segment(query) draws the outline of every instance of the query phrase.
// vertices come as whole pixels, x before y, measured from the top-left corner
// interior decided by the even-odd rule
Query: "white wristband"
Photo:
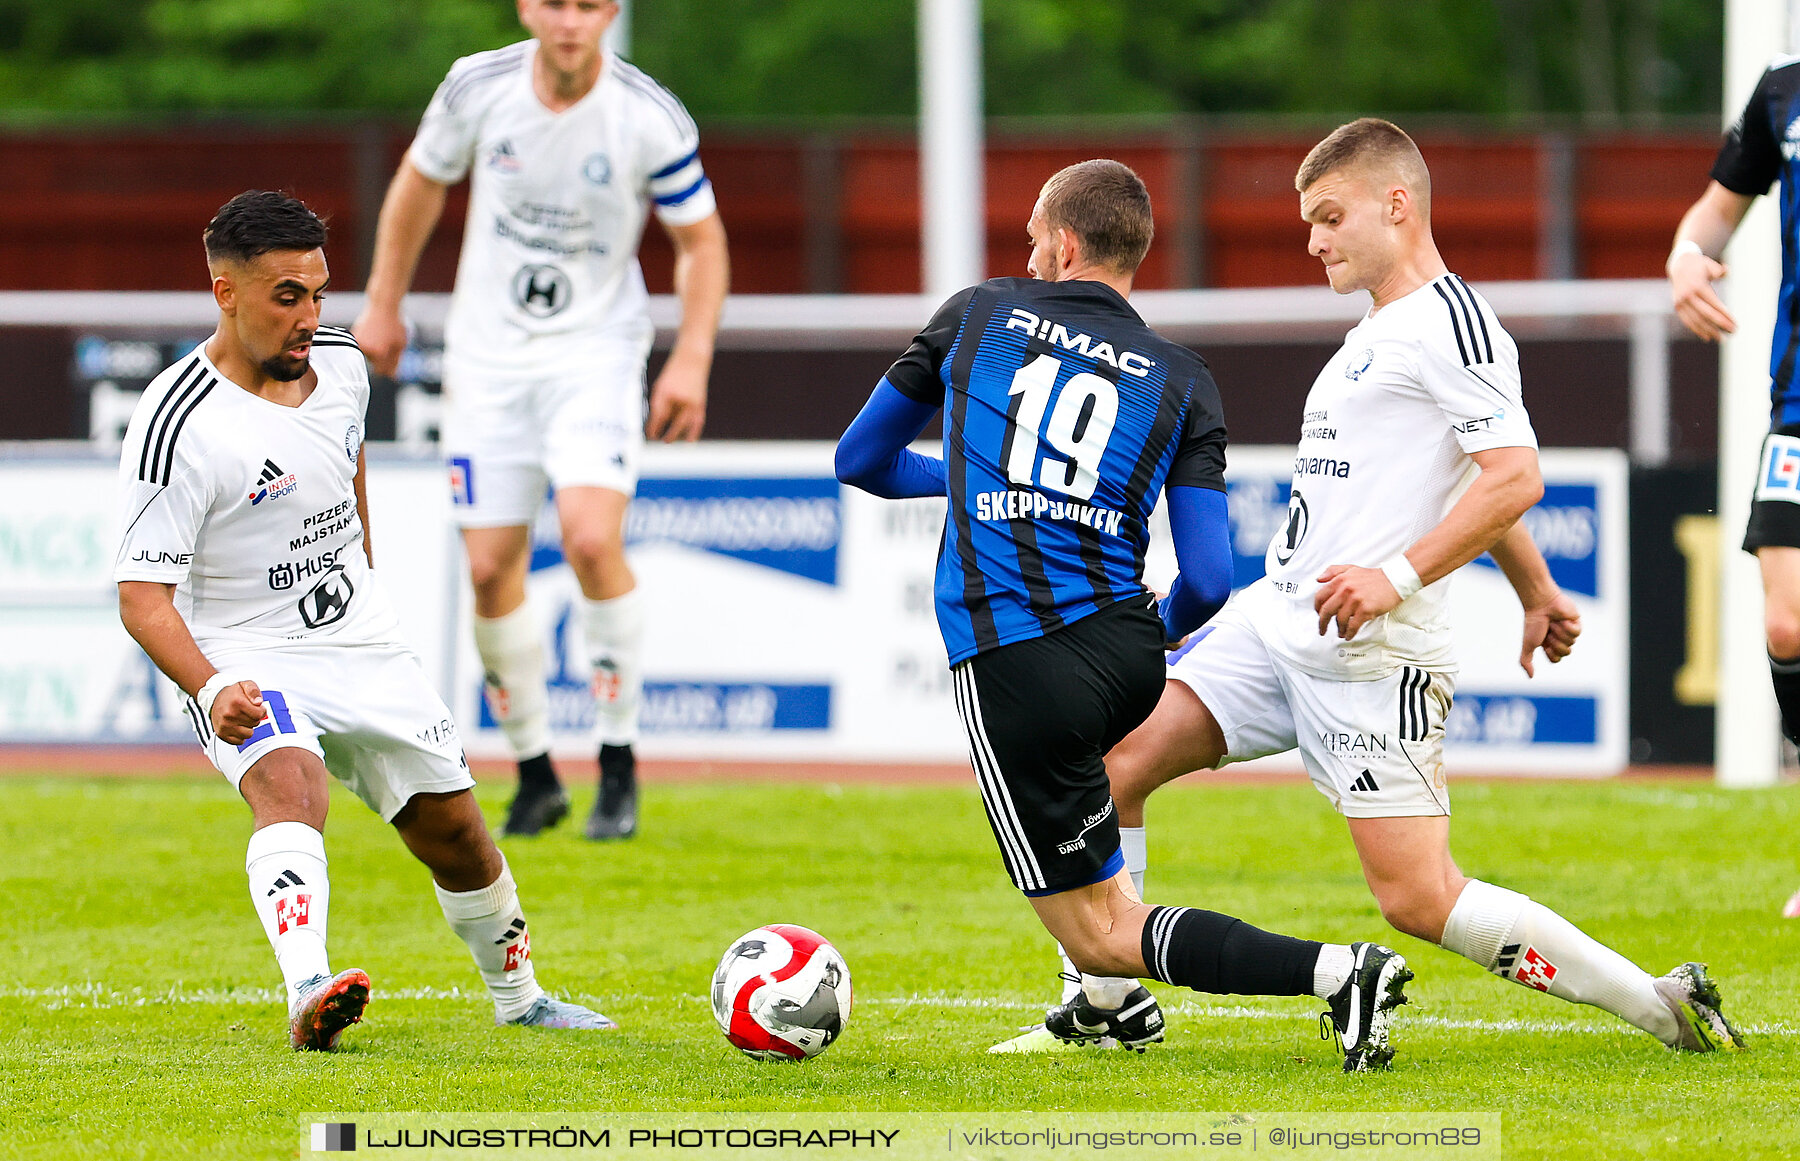
[[[1395,556],[1379,566],[1403,601],[1414,595],[1424,587],[1422,580],[1403,552]]]
[[[1674,245],[1666,261],[1666,268],[1672,268],[1678,259],[1688,254],[1696,254],[1704,256],[1704,251],[1700,244],[1693,240],[1684,238]]]
[[[242,678],[230,677],[221,672],[215,672],[194,695],[194,699],[200,710],[208,729],[212,729],[212,709],[218,695],[228,686],[238,683]]]

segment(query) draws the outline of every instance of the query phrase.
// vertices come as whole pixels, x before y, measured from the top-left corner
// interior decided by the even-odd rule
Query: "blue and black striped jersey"
[[[895,388],[916,401],[945,408],[944,448],[949,506],[936,577],[936,608],[951,664],[1002,645],[1042,636],[1121,601],[1147,593],[1141,578],[1151,513],[1165,485],[1224,489],[1225,428],[1217,389],[1201,357],[1153,332],[1117,292],[1100,282],[1002,278],[962,291],[945,303],[886,377]]]
[[[1800,424],[1800,392],[1796,391],[1796,362],[1800,355],[1800,210],[1800,57],[1785,57],[1772,64],[1762,75],[1750,100],[1727,135],[1709,176],[1732,192],[1753,197],[1766,193],[1778,178],[1782,244],[1781,282],[1771,356],[1771,425],[1779,429]]]

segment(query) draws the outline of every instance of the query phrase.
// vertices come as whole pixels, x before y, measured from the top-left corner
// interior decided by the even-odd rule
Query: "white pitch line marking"
[[[139,1007],[152,1004],[277,1005],[286,1002],[283,990],[268,988],[188,988],[178,984],[163,989],[119,988],[93,981],[84,984],[37,988],[0,985],[0,999],[43,1000],[49,1009]],[[1479,1020],[1442,1017],[1402,1011],[1397,1015],[1403,1025],[1461,1031],[1524,1032],[1539,1034],[1611,1034],[1625,1029],[1622,1022],[1533,1019]],[[1005,1011],[1042,1011],[1046,1002],[1012,998],[917,994],[908,996],[858,996],[856,1004],[886,1007],[921,1007]],[[1244,1005],[1212,1005],[1186,1001],[1170,1006],[1169,1011],[1204,1019],[1316,1022],[1317,1014]],[[373,993],[376,1000],[483,1002],[488,999],[484,991],[454,987],[383,988],[378,985]],[[669,995],[572,993],[574,1000],[613,1006],[669,1002]],[[1785,1037],[1800,1036],[1800,1025],[1779,1022],[1745,1024],[1740,1030],[1747,1034]],[[711,1003],[705,995],[680,995],[673,998],[681,1002],[705,1005]]]

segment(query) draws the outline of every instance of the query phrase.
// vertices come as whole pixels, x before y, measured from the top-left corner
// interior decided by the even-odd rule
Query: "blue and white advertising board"
[[[829,444],[760,443],[648,448],[628,530],[629,551],[646,607],[646,687],[641,752],[647,757],[815,761],[960,762],[966,757],[932,605],[933,572],[944,510],[942,500],[884,501],[835,483]],[[1559,582],[1582,609],[1585,631],[1572,658],[1528,680],[1517,665],[1520,606],[1492,562],[1471,564],[1453,582],[1452,614],[1462,666],[1449,746],[1452,771],[1606,774],[1626,765],[1627,658],[1626,459],[1617,451],[1544,451],[1546,497],[1527,519]],[[175,693],[119,628],[111,576],[115,465],[97,456],[0,461],[0,494],[32,498],[0,517],[0,741],[181,741],[188,735]],[[370,494],[378,576],[395,600],[408,638],[445,691],[473,755],[505,758],[505,743],[484,706],[461,550],[449,527],[449,491],[442,463],[371,447]],[[557,547],[554,510],[547,504],[535,532],[530,586],[548,646],[557,750],[572,756],[591,752],[592,704],[574,580]],[[1264,547],[1286,516],[1290,448],[1232,448],[1229,475],[1237,584],[1260,576]],[[1165,586],[1174,569],[1165,526],[1149,563],[1152,584]],[[1299,769],[1290,757],[1266,760],[1279,769]]]
[[[1523,612],[1510,586],[1491,558],[1483,555],[1451,580],[1451,618],[1460,667],[1446,750],[1449,771],[1604,775],[1624,769],[1628,754],[1628,458],[1619,451],[1547,449],[1539,453],[1546,494],[1524,518],[1556,581],[1582,612],[1583,632],[1571,657],[1554,666],[1537,657],[1535,678],[1528,678],[1518,664]],[[1233,448],[1228,457],[1235,588],[1261,577],[1267,543],[1287,517],[1292,450],[1267,447]],[[1269,764],[1298,770],[1298,760],[1270,759]]]
[[[651,757],[901,761],[960,760],[963,750],[930,601],[932,563],[944,503],[924,501],[925,511],[881,501],[837,485],[830,444],[761,443],[648,448],[627,528],[628,552],[645,608],[645,691],[640,752]],[[587,653],[580,636],[576,583],[558,548],[554,508],[547,503],[534,530],[530,599],[545,622],[558,753],[588,754],[594,722]],[[481,674],[469,632],[464,634],[453,703],[474,754],[504,757],[505,744],[480,694]]]
[[[194,736],[179,693],[131,640],[120,624],[112,570],[117,541],[117,453],[97,450],[51,458],[29,455],[0,455],[0,495],[10,499],[0,512],[0,707],[0,742],[191,742]],[[408,459],[372,446],[367,483],[378,581],[390,591],[407,639],[434,678],[448,686],[457,621],[455,576],[446,571],[452,552],[442,467],[437,459]]]

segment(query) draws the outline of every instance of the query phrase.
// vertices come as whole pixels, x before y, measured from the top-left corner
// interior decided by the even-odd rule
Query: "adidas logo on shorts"
[[[1364,769],[1351,786],[1351,791],[1362,792],[1377,792],[1381,789],[1373,777],[1370,770]]]

